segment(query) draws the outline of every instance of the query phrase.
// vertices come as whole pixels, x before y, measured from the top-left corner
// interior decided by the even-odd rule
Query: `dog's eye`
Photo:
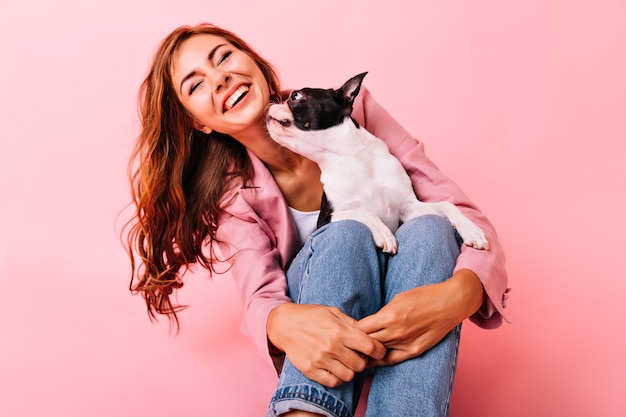
[[[296,92],[292,92],[290,98],[291,100],[296,101],[302,98],[302,94],[300,92],[294,91]]]

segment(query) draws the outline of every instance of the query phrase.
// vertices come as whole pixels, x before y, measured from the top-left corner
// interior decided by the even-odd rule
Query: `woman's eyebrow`
[[[191,78],[197,74],[196,71],[192,71],[183,78],[180,83],[179,88],[179,92],[182,96],[183,94],[182,89],[184,84],[187,80]]]
[[[184,77],[183,78],[180,83],[179,87],[179,91],[182,96],[183,92],[182,94],[182,88],[185,82],[189,79],[196,75],[197,73],[196,71],[192,71]],[[209,53],[207,59],[208,61],[212,61],[216,53],[221,47],[226,46],[225,42],[224,44],[219,44],[214,47]]]
[[[227,45],[224,42],[223,44],[219,44],[214,47],[210,52],[208,56],[208,60],[211,61],[212,61],[214,56],[219,48],[220,48]]]

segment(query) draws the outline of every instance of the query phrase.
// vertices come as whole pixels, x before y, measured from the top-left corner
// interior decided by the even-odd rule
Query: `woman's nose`
[[[219,72],[218,71],[215,75],[215,82],[214,80],[215,89],[214,87],[215,92],[220,92],[223,88],[227,87],[229,82],[230,82],[231,78],[230,74]]]

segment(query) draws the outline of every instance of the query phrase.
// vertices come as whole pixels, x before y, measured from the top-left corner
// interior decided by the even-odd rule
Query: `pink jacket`
[[[269,349],[266,332],[266,321],[271,310],[282,303],[291,301],[286,294],[285,266],[296,254],[300,248],[295,225],[281,192],[267,168],[255,155],[249,152],[254,170],[251,186],[243,186],[236,189],[228,197],[231,202],[220,222],[218,229],[218,239],[229,244],[221,244],[217,251],[227,258],[237,253],[227,272],[235,279],[243,304],[244,314],[242,329],[255,343],[266,359],[271,359],[275,366],[279,366],[282,357],[273,357]],[[501,324],[508,290],[504,254],[493,227],[487,219],[459,188],[451,180],[444,176],[426,156],[422,144],[401,127],[373,98],[367,89],[362,88],[355,102],[353,116],[365,129],[386,142],[392,152],[402,163],[411,177],[414,189],[421,201],[435,201],[448,200],[455,204],[486,232],[490,245],[489,251],[477,250],[463,246],[455,269],[469,269],[475,272],[483,283],[488,299],[478,312],[471,317],[472,321],[484,328],[495,328]]]

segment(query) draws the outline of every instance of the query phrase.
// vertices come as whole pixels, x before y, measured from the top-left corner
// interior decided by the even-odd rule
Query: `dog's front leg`
[[[456,206],[448,202],[439,202],[443,215],[448,218],[462,238],[465,245],[480,249],[489,250],[489,244],[485,234],[478,226],[464,215],[461,212]]]
[[[463,240],[465,245],[478,249],[489,250],[489,245],[485,233],[473,222],[466,217],[455,205],[447,201],[435,202],[429,202],[415,201],[410,205],[410,209],[406,210],[401,220],[405,223],[408,219],[428,214],[433,214],[446,217],[455,228]]]
[[[366,225],[371,231],[375,243],[377,247],[381,248],[383,252],[393,254],[397,253],[398,243],[393,233],[378,216],[368,209],[362,208],[355,208],[353,209],[335,211],[332,213],[331,222],[350,219],[358,221]]]

